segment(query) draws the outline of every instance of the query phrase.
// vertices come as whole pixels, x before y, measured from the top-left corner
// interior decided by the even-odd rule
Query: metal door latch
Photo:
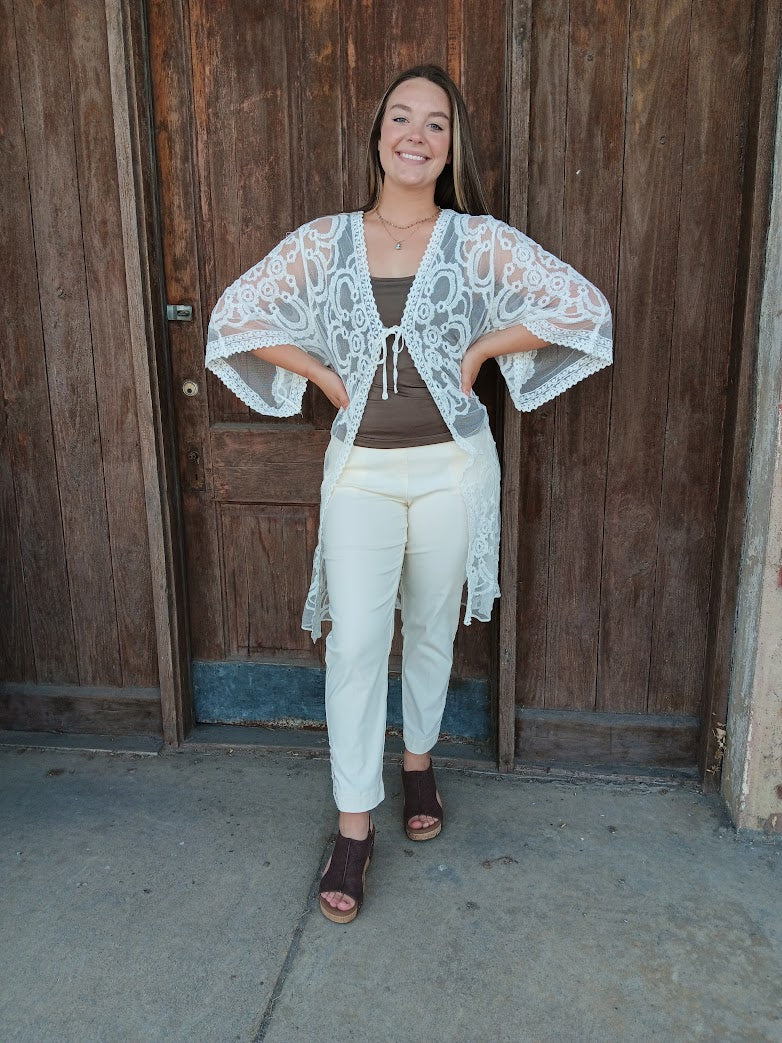
[[[185,452],[184,483],[185,488],[189,491],[205,491],[206,486],[204,470],[199,446],[191,445],[187,445]]]
[[[177,304],[167,304],[166,309],[166,318],[170,321],[188,321],[192,320],[193,314],[193,309],[191,305]]]

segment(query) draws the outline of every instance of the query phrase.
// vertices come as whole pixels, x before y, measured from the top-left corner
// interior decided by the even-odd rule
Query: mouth
[[[405,160],[420,163],[427,162],[428,157],[407,152],[397,151],[396,155]]]

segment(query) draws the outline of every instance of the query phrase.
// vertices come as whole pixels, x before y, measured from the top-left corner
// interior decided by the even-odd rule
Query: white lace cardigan
[[[500,356],[497,360],[517,409],[530,411],[612,362],[610,309],[604,295],[580,274],[514,228],[490,216],[471,216],[445,209],[440,213],[408,296],[399,327],[386,328],[380,320],[372,290],[361,212],[339,214],[312,221],[298,228],[224,292],[210,316],[205,365],[254,410],[270,416],[290,416],[300,412],[306,379],[249,353],[254,349],[292,343],[340,374],[351,402],[334,419],[321,488],[320,524],[359,427],[375,369],[386,356],[388,336],[394,335],[394,362],[402,339],[457,444],[471,454],[461,485],[468,515],[469,541],[465,619],[489,620],[494,599],[499,596],[500,468],[485,408],[475,395],[462,392],[460,362],[468,346],[485,332],[521,325],[548,343],[543,349]],[[320,532],[301,626],[316,640],[329,611]]]

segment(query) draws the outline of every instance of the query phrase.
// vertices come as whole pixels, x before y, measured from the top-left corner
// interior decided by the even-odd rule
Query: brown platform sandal
[[[433,768],[430,760],[428,768],[422,771],[406,771],[402,767],[402,778],[404,793],[403,823],[407,837],[413,841],[423,841],[435,838],[442,830],[444,819],[444,811],[437,799]],[[439,820],[432,824],[414,830],[409,824],[410,820],[418,816],[428,816]]]
[[[370,819],[368,836],[361,841],[344,837],[338,832],[329,867],[321,879],[319,890],[319,902],[321,911],[325,917],[333,922],[343,924],[348,923],[355,919],[363,903],[366,873],[371,861],[375,835],[375,828]],[[331,891],[341,892],[354,900],[354,904],[349,910],[341,910],[333,907],[323,897],[323,893]]]

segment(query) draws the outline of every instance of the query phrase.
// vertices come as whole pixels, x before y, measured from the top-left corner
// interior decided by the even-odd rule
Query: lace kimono
[[[462,392],[460,362],[468,346],[485,332],[521,325],[548,343],[543,349],[500,356],[497,360],[516,408],[527,411],[539,406],[612,361],[610,308],[603,294],[580,274],[512,227],[489,216],[474,217],[443,209],[438,218],[407,299],[399,327],[383,327],[372,292],[361,211],[325,217],[301,226],[228,288],[217,303],[210,319],[205,365],[254,410],[270,416],[290,416],[300,412],[306,379],[249,353],[253,349],[292,343],[340,374],[351,402],[334,420],[321,489],[320,532],[301,626],[317,639],[329,609],[320,538],[324,514],[359,427],[376,367],[386,359],[388,337],[392,334],[394,363],[402,339],[457,444],[471,455],[461,483],[468,519],[467,594],[464,621],[489,619],[494,599],[499,596],[500,468],[485,408],[475,395]]]

